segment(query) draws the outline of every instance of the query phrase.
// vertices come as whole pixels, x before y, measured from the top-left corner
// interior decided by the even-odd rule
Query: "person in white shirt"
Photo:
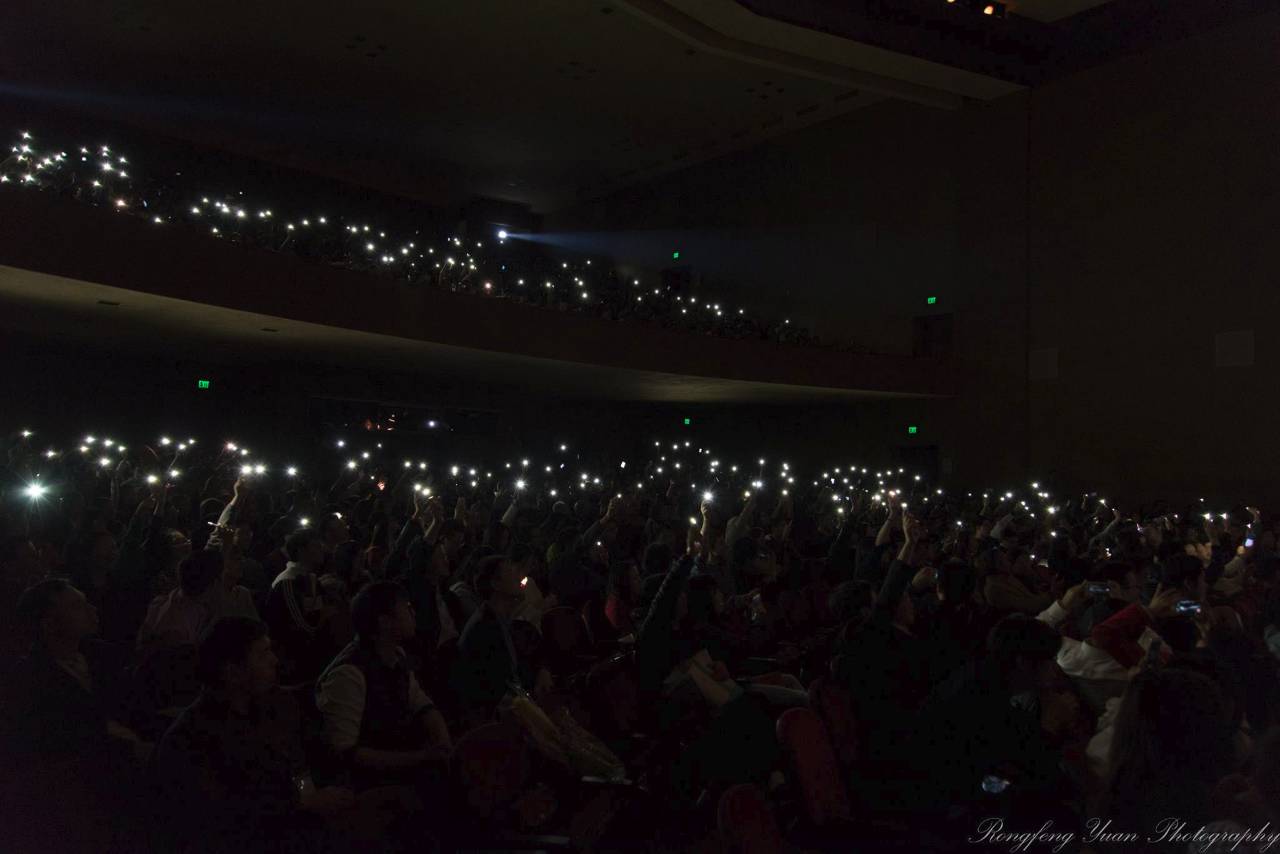
[[[316,690],[317,705],[323,717],[323,737],[331,749],[348,764],[358,789],[412,780],[425,765],[447,759],[452,745],[448,726],[410,668],[402,644],[415,636],[415,615],[406,590],[394,582],[377,582],[365,586],[352,601],[352,619],[357,636],[333,661],[319,679]]]
[[[1104,650],[1095,646],[1087,639],[1081,641],[1065,636],[1057,658],[1057,663],[1066,675],[1075,679],[1112,680],[1122,683],[1126,682],[1132,677],[1132,669],[1124,666]],[[1092,582],[1086,581],[1069,588],[1059,600],[1052,603],[1038,615],[1037,619],[1058,629],[1090,602],[1091,596],[1087,589]],[[1123,692],[1123,685],[1119,685],[1117,694]]]

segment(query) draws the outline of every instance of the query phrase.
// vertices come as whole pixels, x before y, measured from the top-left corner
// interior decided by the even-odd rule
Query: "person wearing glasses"
[[[459,657],[453,680],[455,689],[464,706],[474,712],[488,712],[497,706],[514,682],[539,696],[552,688],[549,672],[517,656],[510,629],[513,616],[524,599],[524,585],[517,566],[502,556],[494,555],[481,560],[476,573],[476,587],[483,603],[463,629],[458,646]]]

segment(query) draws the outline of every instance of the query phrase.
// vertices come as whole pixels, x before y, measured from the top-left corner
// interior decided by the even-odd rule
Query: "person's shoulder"
[[[275,577],[272,582],[273,588],[280,584],[293,581],[304,575],[301,571],[298,564],[290,561]]]
[[[501,631],[498,621],[486,605],[483,604],[471,615],[461,633],[459,641],[460,645],[474,641],[478,638],[495,635]]]
[[[166,729],[158,741],[157,750],[162,753],[181,749],[188,749],[200,740],[200,733],[208,730],[213,724],[213,717],[210,713],[208,701],[204,695],[200,695],[190,704],[182,708],[172,722]]]

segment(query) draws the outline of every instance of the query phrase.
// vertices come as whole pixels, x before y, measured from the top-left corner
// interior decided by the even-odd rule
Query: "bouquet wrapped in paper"
[[[550,716],[522,689],[514,689],[507,708],[536,750],[579,776],[590,776],[613,780],[624,779],[625,767],[615,754],[597,738],[580,725],[564,707]]]

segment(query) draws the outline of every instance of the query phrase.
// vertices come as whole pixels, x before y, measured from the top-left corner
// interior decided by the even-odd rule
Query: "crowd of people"
[[[485,463],[394,457],[368,436],[332,443],[324,480],[211,437],[120,442],[98,435],[79,435],[61,450],[25,428],[8,443],[0,536],[0,630],[8,850],[176,851],[527,850],[562,846],[596,850],[1011,850],[1017,831],[1074,835],[1057,850],[1266,851],[1261,829],[1280,818],[1280,741],[1276,735],[1280,610],[1275,523],[1255,507],[1115,507],[1099,494],[1055,496],[1038,482],[1007,491],[944,489],[915,472],[841,464],[807,474],[769,457],[733,462],[690,440],[654,441],[649,459],[605,462],[563,445],[534,460],[496,449]]]
[[[620,273],[603,259],[572,256],[556,257],[527,241],[507,238],[505,231],[465,238],[432,227],[375,225],[336,213],[333,205],[306,201],[307,209],[291,213],[241,192],[213,192],[192,187],[183,170],[152,174],[118,150],[103,144],[58,147],[21,130],[0,163],[0,187],[51,192],[122,215],[139,217],[157,227],[195,227],[213,237],[272,251],[285,251],[316,262],[398,279],[407,283],[556,310],[584,313],[614,321],[645,322],[702,334],[812,346],[822,344],[816,336],[788,318],[768,319],[746,308],[696,294],[686,285]],[[401,211],[393,218],[413,221]],[[859,349],[847,343],[841,349]]]

